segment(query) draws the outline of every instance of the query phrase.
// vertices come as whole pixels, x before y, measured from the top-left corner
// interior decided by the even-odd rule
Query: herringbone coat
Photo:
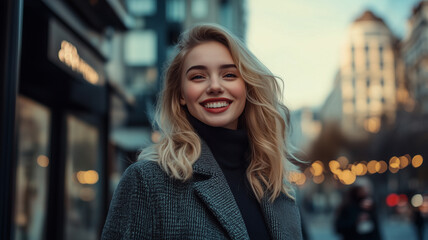
[[[101,238],[110,240],[117,239],[249,239],[245,224],[224,175],[206,144],[202,142],[202,152],[200,158],[193,164],[194,174],[191,180],[183,182],[167,176],[157,163],[152,161],[142,161],[132,164],[125,172],[114,194]],[[282,194],[271,204],[267,198],[262,200],[261,207],[272,239],[298,240],[302,238],[299,212],[295,202],[284,194]]]

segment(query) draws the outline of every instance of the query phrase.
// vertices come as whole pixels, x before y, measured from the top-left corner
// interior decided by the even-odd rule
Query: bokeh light
[[[393,207],[397,205],[398,204],[400,199],[398,195],[394,193],[390,194],[389,194],[386,199],[386,203],[389,207]]]
[[[47,167],[49,164],[49,159],[48,157],[44,155],[41,155],[37,157],[37,164],[42,167]]]
[[[423,203],[423,196],[420,194],[415,194],[411,199],[411,203],[413,207],[420,207]]]
[[[412,160],[412,166],[415,168],[417,168],[421,166],[423,162],[423,157],[420,155],[415,155]]]

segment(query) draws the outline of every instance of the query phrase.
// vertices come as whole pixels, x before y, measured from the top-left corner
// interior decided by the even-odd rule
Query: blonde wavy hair
[[[183,64],[187,54],[196,46],[207,41],[217,41],[228,48],[235,64],[245,82],[247,89],[247,100],[243,115],[243,123],[248,132],[251,161],[246,174],[254,194],[259,202],[265,195],[269,196],[269,200],[273,202],[282,192],[293,198],[292,188],[287,180],[290,169],[293,165],[289,161],[290,154],[287,147],[286,136],[289,120],[288,109],[281,102],[281,89],[275,76],[251,53],[241,41],[227,30],[215,24],[203,24],[194,27],[182,34],[176,47],[178,52],[166,68],[164,87],[159,99],[156,110],[156,122],[161,132],[161,139],[150,148],[143,150],[138,159],[155,160],[168,175],[176,179],[185,181],[191,178],[193,173],[192,166],[201,154],[201,140],[187,119],[185,106],[180,105],[181,89],[181,78],[183,71]]]

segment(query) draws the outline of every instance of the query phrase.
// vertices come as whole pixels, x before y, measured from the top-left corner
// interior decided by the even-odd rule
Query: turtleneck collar
[[[188,114],[189,121],[196,131],[199,136],[205,141],[213,154],[216,160],[222,169],[227,169],[246,168],[248,165],[248,157],[249,144],[247,132],[245,129],[241,129],[233,130],[220,127],[212,127],[200,121],[194,117]]]

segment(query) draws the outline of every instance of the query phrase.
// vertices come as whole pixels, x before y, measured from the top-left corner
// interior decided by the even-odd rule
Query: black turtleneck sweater
[[[190,122],[200,137],[206,142],[223,172],[239,208],[247,229],[250,239],[270,239],[268,230],[259,204],[252,191],[246,175],[246,170],[249,164],[249,160],[248,156],[249,150],[249,144],[246,130],[242,129],[234,130],[218,127],[211,127],[201,122],[192,116],[189,117]]]

